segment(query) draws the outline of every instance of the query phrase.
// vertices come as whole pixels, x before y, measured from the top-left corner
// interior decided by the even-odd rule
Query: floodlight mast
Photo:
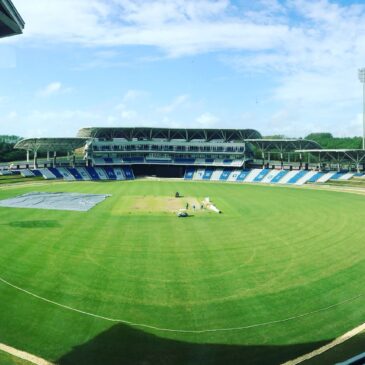
[[[363,142],[362,147],[364,151],[365,149],[365,68],[361,68],[363,69],[359,69],[358,73],[359,79],[363,86]]]

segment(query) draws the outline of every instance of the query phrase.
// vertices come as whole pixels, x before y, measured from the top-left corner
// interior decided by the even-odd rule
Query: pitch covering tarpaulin
[[[21,208],[27,208],[46,209],[57,210],[80,211],[87,211],[94,207],[97,204],[103,201],[111,195],[105,194],[84,194],[78,193],[56,192],[33,192],[2,200],[0,200],[0,207]]]

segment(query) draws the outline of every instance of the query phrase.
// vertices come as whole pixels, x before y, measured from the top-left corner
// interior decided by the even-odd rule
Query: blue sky
[[[364,1],[290,0],[59,0],[12,0],[27,24],[23,35],[0,40],[0,134],[15,134],[26,137],[55,136],[74,136],[79,128],[90,126],[139,126],[256,128],[264,135],[281,134],[293,137],[303,137],[311,132],[329,131],[338,136],[361,135],[362,117],[362,89],[357,77],[357,69],[365,66],[365,5]]]

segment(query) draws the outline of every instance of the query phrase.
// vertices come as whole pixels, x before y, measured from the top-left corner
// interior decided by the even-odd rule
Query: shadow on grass
[[[28,228],[26,229],[33,228],[50,228],[61,227],[60,223],[56,220],[28,220],[26,221],[13,221],[6,224],[7,225],[12,227],[21,228]]]
[[[328,342],[322,342],[294,345],[272,346],[261,345],[251,346],[241,345],[199,344],[167,339],[124,325],[119,324],[112,327],[84,344],[74,347],[72,351],[57,360],[55,364],[64,365],[186,365],[235,365],[250,364],[256,365],[273,364],[280,364],[322,346]]]

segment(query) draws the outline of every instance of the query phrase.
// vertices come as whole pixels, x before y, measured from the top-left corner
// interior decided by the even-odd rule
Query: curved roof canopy
[[[23,20],[13,4],[11,0],[0,0],[0,38],[14,35],[23,33],[22,32],[25,24]]]
[[[235,141],[243,141],[249,138],[255,138],[260,139],[261,135],[258,131],[251,129],[190,129],[168,128],[138,127],[105,128],[104,128],[90,127],[92,128],[84,128],[78,131],[77,137],[92,138],[103,138],[107,139],[118,138],[123,138],[127,140],[131,140],[135,139],[140,140],[146,140],[161,139],[170,141],[171,140],[183,140],[187,141],[198,140],[210,141],[214,140],[218,140],[226,142]]]
[[[313,149],[320,150],[321,146],[317,142],[309,140],[303,139],[247,139],[246,142],[250,143],[259,149],[264,152],[269,151],[286,152],[298,150],[304,150]]]
[[[19,149],[32,151],[43,152],[53,151],[60,152],[64,152],[73,151],[84,146],[87,140],[86,138],[79,138],[36,138],[24,139],[16,143],[14,147],[15,149]]]
[[[298,150],[295,152],[302,153],[308,153],[319,158],[335,161],[336,163],[340,163],[344,161],[349,161],[357,163],[365,163],[365,150],[361,149],[310,149],[308,150]]]

